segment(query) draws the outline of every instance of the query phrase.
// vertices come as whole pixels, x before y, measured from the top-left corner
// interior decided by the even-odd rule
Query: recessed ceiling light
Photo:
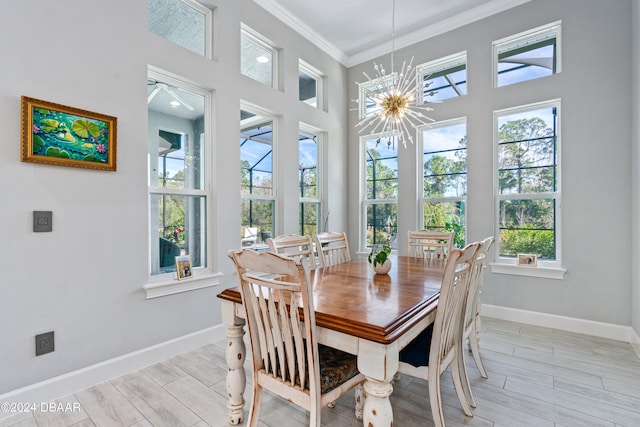
[[[178,101],[174,100],[169,103],[175,108],[181,104]]]
[[[261,56],[256,57],[256,61],[260,63],[267,63],[269,62],[269,58],[268,57],[264,55],[259,55]]]

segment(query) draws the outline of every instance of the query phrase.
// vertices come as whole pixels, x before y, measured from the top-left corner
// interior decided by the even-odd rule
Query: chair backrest
[[[429,365],[432,366],[432,361],[444,370],[456,356],[456,348],[460,341],[462,315],[473,269],[473,266],[480,244],[474,242],[463,249],[455,249],[451,251],[445,269],[433,329],[432,344],[430,348]]]
[[[471,277],[467,299],[465,310],[464,325],[465,334],[468,328],[475,318],[480,312],[480,300],[479,295],[482,289],[484,272],[486,267],[487,255],[494,242],[495,238],[491,236],[484,239],[480,244],[474,265]]]
[[[454,234],[453,232],[446,232],[426,230],[408,231],[407,256],[426,258],[430,260],[443,260],[447,258],[452,249]]]
[[[270,251],[278,254],[285,255],[291,258],[302,260],[309,263],[308,264],[309,269],[316,269],[316,264],[312,240],[310,236],[302,236],[295,234],[290,234],[288,235],[281,235],[274,238],[268,238],[267,241]]]
[[[313,238],[320,263],[320,267],[330,266],[347,262],[351,260],[350,252],[347,238],[345,232],[324,232],[319,234],[314,235]]]
[[[285,387],[308,389],[313,401],[320,393],[318,345],[315,334],[316,322],[308,271],[300,261],[270,252],[259,253],[252,250],[241,250],[227,253],[235,265],[240,283],[242,299],[248,327],[254,371],[254,375],[264,372]]]

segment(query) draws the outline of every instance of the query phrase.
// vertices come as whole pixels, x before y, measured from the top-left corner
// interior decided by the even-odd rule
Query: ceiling
[[[324,0],[320,1],[304,0],[253,0],[259,5],[346,66],[352,66],[367,61],[391,51],[392,20],[394,22],[395,49],[399,49],[527,2],[531,0]],[[395,21],[393,19],[393,1],[395,1]]]

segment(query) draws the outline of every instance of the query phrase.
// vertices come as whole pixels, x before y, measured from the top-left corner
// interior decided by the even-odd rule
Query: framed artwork
[[[189,255],[185,255],[181,256],[175,256],[176,264],[177,276],[179,280],[187,279],[192,277],[192,269],[190,257]]]
[[[536,267],[537,265],[537,255],[529,254],[518,254],[517,257],[517,265],[522,266]]]
[[[110,171],[116,171],[116,145],[117,119],[118,118],[23,96],[22,101],[22,137],[21,160],[25,162]]]

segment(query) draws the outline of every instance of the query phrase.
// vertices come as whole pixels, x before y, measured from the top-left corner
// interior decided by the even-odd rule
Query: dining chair
[[[324,267],[347,262],[351,260],[350,252],[346,233],[342,232],[323,232],[313,236],[314,241],[319,260],[320,267]]]
[[[398,372],[420,378],[428,381],[428,390],[430,405],[434,423],[436,427],[445,427],[440,386],[440,379],[443,372],[449,367],[451,372],[455,391],[465,414],[469,417],[473,415],[471,407],[466,398],[461,379],[462,374],[458,354],[461,350],[460,346],[461,322],[464,306],[473,269],[473,264],[480,245],[474,242],[463,249],[456,249],[451,251],[445,267],[434,323],[422,332],[405,347],[400,351]]]
[[[303,236],[295,234],[290,234],[288,235],[282,235],[272,238],[267,238],[267,243],[271,252],[281,254],[296,259],[305,260],[308,264],[309,269],[316,269],[316,263],[313,246],[312,238],[309,236]]]
[[[479,346],[480,336],[480,320],[481,302],[480,295],[482,291],[484,271],[486,267],[487,256],[495,240],[493,236],[485,238],[481,243],[474,264],[472,273],[465,307],[461,340],[460,344],[462,347],[466,341],[482,378],[489,378],[480,356]],[[464,358],[464,351],[460,351],[462,378],[463,385],[465,389],[465,394],[471,406],[475,407],[476,403],[472,392]]]
[[[300,261],[270,252],[259,253],[250,249],[239,251],[229,251],[228,255],[234,263],[240,283],[242,301],[245,312],[252,357],[253,390],[247,426],[257,427],[264,388],[288,401],[310,412],[310,426],[321,427],[321,409],[364,381],[364,376],[357,370],[357,356],[318,343],[312,288],[310,284],[308,268]],[[356,418],[362,419],[363,400],[362,387],[357,387],[356,392]]]
[[[429,260],[445,260],[452,249],[454,236],[454,232],[447,232],[427,230],[408,231],[407,255],[413,257],[426,258]]]

